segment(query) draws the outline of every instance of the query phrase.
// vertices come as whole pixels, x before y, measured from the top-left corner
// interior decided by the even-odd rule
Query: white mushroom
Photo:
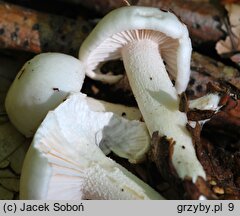
[[[158,130],[160,135],[165,135],[170,138],[173,138],[175,142],[172,162],[180,178],[191,177],[194,183],[199,176],[206,179],[206,174],[197,158],[190,133],[186,130],[187,119],[186,114],[179,111],[179,102],[178,93],[182,93],[186,88],[189,80],[190,72],[191,44],[186,26],[173,14],[169,12],[164,12],[156,8],[151,8],[134,6],[118,8],[111,12],[102,19],[81,46],[79,54],[79,58],[84,64],[88,76],[94,79],[112,83],[113,79],[107,75],[98,74],[100,63],[113,59],[122,58],[131,87],[150,134]],[[175,81],[175,85],[172,83],[167,71]],[[164,65],[165,60],[166,66]]]
[[[62,102],[70,92],[80,92],[85,75],[83,72],[83,67],[79,60],[71,56],[58,53],[44,53],[36,56],[25,64],[17,75],[10,88],[6,96],[5,105],[7,113],[11,121],[17,129],[27,137],[32,136],[41,122],[44,118],[48,111],[54,108]]]
[[[96,112],[91,110],[87,104],[85,95],[80,93],[73,95],[54,110],[49,112],[37,131],[34,137],[33,141],[25,159],[20,182],[20,199],[65,199],[69,200],[74,199],[163,199],[159,194],[135,176],[109,158],[104,155],[97,145],[100,140],[96,138],[98,132],[102,133],[101,137],[104,137],[105,131],[101,128],[110,126],[117,120],[116,128],[120,133],[109,134],[109,136],[114,136],[110,141],[116,140],[123,137],[121,133],[125,130],[124,125],[127,120],[119,119],[115,114],[108,112]],[[132,127],[126,128],[130,133],[135,131],[134,127],[139,127],[133,124]]]

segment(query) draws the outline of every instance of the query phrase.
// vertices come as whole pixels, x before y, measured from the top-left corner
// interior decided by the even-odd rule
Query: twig
[[[127,6],[131,6],[131,5],[128,0],[123,0],[124,2]]]

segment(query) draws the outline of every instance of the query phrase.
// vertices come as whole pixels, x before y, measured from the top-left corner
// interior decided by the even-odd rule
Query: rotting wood
[[[80,46],[80,45],[90,30],[89,24],[85,21],[80,19],[76,20],[50,14],[41,13],[36,11],[21,7],[15,5],[0,1],[0,47],[3,48],[10,49],[27,51],[37,53],[48,51],[57,51],[65,53],[77,55],[76,54]]]

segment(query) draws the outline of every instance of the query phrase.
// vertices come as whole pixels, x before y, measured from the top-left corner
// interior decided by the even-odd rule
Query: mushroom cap
[[[100,80],[105,82],[112,83],[119,80],[119,76],[115,77],[112,75],[106,75],[98,73],[100,63],[108,60],[120,58],[121,56],[121,48],[131,41],[146,38],[155,40],[159,45],[159,51],[166,64],[166,68],[175,81],[175,86],[179,94],[180,93],[186,90],[190,75],[191,43],[187,28],[172,12],[165,12],[155,8],[136,6],[117,8],[105,16],[97,25],[83,43],[79,52],[79,58],[84,64],[86,68],[86,75],[94,79]]]
[[[18,130],[26,136],[29,137],[33,135],[48,111],[54,108],[62,102],[70,92],[78,92],[81,90],[85,74],[83,70],[83,66],[79,60],[71,56],[58,53],[44,53],[36,56],[25,64],[17,75],[10,88],[6,96],[5,105],[10,120]]]
[[[38,129],[25,159],[20,180],[20,198],[23,199],[122,199],[160,199],[160,195],[132,174],[109,158],[103,154],[97,143],[96,135],[102,131],[104,132],[103,128],[114,120],[115,114],[108,112],[102,113],[89,110],[84,94],[72,94],[67,100],[59,105],[54,111],[50,111]],[[132,128],[127,128],[126,133],[130,130]],[[114,133],[115,139],[119,139]]]

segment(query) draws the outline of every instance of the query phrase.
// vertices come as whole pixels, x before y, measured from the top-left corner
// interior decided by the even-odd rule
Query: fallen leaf
[[[26,138],[16,130],[14,126],[9,122],[1,125],[0,126],[0,162],[8,158],[20,145],[24,144],[24,142]]]
[[[0,185],[0,200],[12,200],[14,197],[14,193],[13,193],[8,190],[4,188]]]
[[[228,35],[225,40],[221,40],[217,42],[216,47],[217,53],[224,56],[229,57],[236,63],[240,63],[239,53],[240,51],[240,5],[238,4],[226,4],[225,7],[228,12],[229,24],[225,24],[228,25],[222,29],[228,30],[227,31]]]

